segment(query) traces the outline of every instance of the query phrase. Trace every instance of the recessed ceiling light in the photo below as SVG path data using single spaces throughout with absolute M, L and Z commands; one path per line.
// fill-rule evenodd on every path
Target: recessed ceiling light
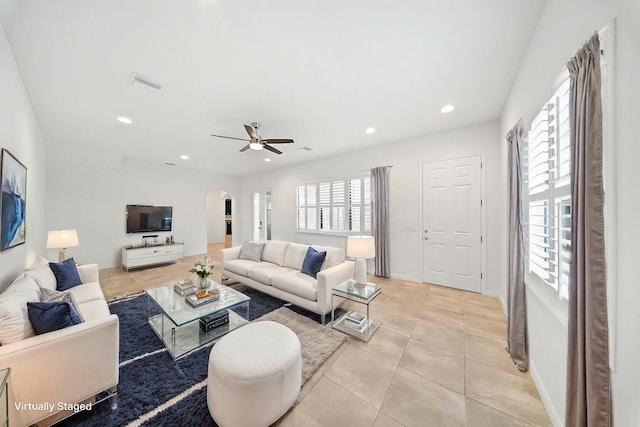
M 133 121 L 129 118 L 124 116 L 121 116 L 117 117 L 117 120 L 122 123 L 127 124 L 131 124 L 132 122 Z
M 441 112 L 444 113 L 448 113 L 454 110 L 455 107 L 452 105 L 449 104 L 442 107 Z
M 270 162 L 273 160 L 269 158 L 265 158 L 264 161 L 266 162 Z
M 370 127 L 365 130 L 365 131 L 367 134 L 371 134 L 375 133 L 375 128 L 371 127 Z
M 188 160 L 189 158 L 189 156 L 184 154 L 179 156 L 181 157 L 180 158 L 184 160 Z

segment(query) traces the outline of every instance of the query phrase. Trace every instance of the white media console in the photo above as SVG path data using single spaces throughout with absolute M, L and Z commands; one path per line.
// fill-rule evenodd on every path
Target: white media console
M 122 267 L 128 271 L 129 269 L 173 262 L 180 259 L 184 258 L 184 243 L 174 243 L 172 244 L 167 244 L 147 246 L 131 246 L 122 248 Z

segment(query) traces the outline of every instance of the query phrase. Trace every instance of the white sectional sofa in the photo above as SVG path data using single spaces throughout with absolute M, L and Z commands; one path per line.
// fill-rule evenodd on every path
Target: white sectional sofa
M 75 299 L 80 313 L 84 319 L 83 323 L 35 336 L 26 311 L 26 303 L 40 301 L 41 287 L 56 291 L 56 278 L 46 263 L 40 263 L 18 276 L 4 292 L 0 293 L 0 328 L 7 328 L 3 334 L 6 343 L 0 346 L 0 369 L 10 368 L 9 385 L 9 418 L 12 426 L 27 426 L 49 417 L 62 409 L 63 404 L 73 405 L 99 394 L 109 397 L 114 408 L 119 368 L 119 317 L 110 313 L 99 283 L 98 264 L 78 265 L 78 272 L 83 283 L 69 289 Z M 20 404 L 50 404 L 54 407 L 50 410 L 24 406 Z M 9 328 L 19 335 L 21 339 L 14 341 L 8 338 Z
M 321 315 L 321 320 L 324 325 L 326 314 L 330 312 L 332 308 L 331 292 L 333 287 L 346 280 L 354 277 L 354 262 L 345 260 L 345 251 L 341 248 L 311 245 L 317 251 L 326 251 L 327 253 L 322 269 L 318 273 L 316 279 L 300 271 L 309 245 L 300 244 L 291 242 L 266 240 L 260 262 L 239 258 L 242 246 L 224 249 L 222 265 L 223 274 L 231 279 L 265 293 Z

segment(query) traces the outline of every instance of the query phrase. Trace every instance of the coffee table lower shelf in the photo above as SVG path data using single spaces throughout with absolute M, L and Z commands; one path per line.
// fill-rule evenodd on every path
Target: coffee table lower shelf
M 148 319 L 149 324 L 153 330 L 163 343 L 172 357 L 177 359 L 209 343 L 218 339 L 229 332 L 248 323 L 248 320 L 230 309 L 229 312 L 229 322 L 213 329 L 207 332 L 201 330 L 199 324 L 199 318 L 193 321 L 177 327 L 166 315 L 160 314 L 153 316 Z

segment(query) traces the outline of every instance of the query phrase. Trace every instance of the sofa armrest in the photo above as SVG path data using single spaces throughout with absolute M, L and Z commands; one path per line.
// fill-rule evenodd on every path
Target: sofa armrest
M 48 402 L 55 405 L 54 413 L 60 410 L 57 406 L 58 402 L 77 403 L 100 392 L 115 386 L 118 382 L 119 360 L 119 320 L 115 314 L 56 331 L 32 337 L 0 347 L 0 368 L 11 368 L 10 377 L 9 398 L 10 402 Z M 9 417 L 14 425 L 30 425 L 52 414 L 47 411 L 28 410 L 19 412 L 14 405 L 10 404 Z
M 317 300 L 320 311 L 326 314 L 332 309 L 332 288 L 341 283 L 349 279 L 354 278 L 354 261 L 344 261 L 343 263 L 321 271 L 317 274 Z
M 87 264 L 83 265 L 79 265 L 77 268 L 81 279 L 83 284 L 84 283 L 99 282 L 99 271 L 98 264 Z
M 222 265 L 224 269 L 224 262 L 227 261 L 239 258 L 241 250 L 241 246 L 237 246 L 235 247 L 234 247 L 222 249 Z

